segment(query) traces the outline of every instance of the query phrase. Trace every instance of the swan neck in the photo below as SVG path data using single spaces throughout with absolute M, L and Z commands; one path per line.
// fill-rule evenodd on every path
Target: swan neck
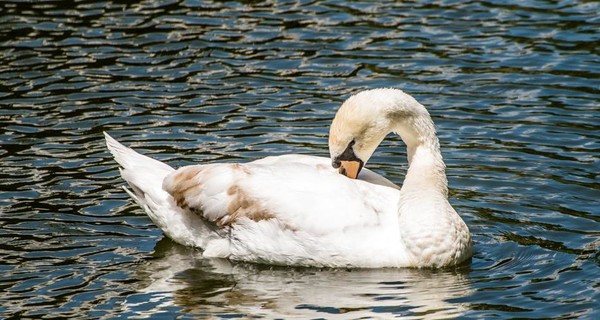
M 402 190 L 422 192 L 439 193 L 445 196 L 447 195 L 447 180 L 445 172 L 445 165 L 438 149 L 420 145 L 413 150 L 411 159 L 403 185 Z
M 436 134 L 434 125 L 428 113 L 421 113 L 400 123 L 396 131 L 405 143 L 407 147 L 407 153 L 409 166 L 402 189 L 406 191 L 429 192 L 435 192 L 447 196 L 447 180 L 445 172 L 445 165 L 440 150 L 439 141 Z

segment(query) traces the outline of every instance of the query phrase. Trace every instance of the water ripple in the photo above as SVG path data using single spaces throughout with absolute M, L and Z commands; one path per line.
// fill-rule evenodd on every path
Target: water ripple
M 391 1 L 271 1 L 263 2 L 163 1 L 153 0 L 134 3 L 124 1 L 42 2 L 3 1 L 0 5 L 0 188 L 0 278 L 2 318 L 83 317 L 141 317 L 162 315 L 174 317 L 290 317 L 317 318 L 406 317 L 597 318 L 600 218 L 598 203 L 600 84 L 598 1 L 489 1 L 400 3 Z M 360 89 L 391 86 L 405 89 L 428 107 L 437 125 L 451 189 L 451 201 L 472 229 L 476 253 L 470 264 L 453 270 L 337 270 L 281 269 L 203 259 L 198 251 L 173 245 L 117 187 L 123 183 L 102 142 L 101 131 L 108 131 L 148 155 L 177 166 L 210 161 L 245 161 L 272 154 L 295 153 L 327 155 L 327 130 L 336 107 L 347 97 Z M 368 166 L 400 183 L 406 171 L 406 154 L 398 137 L 385 140 Z

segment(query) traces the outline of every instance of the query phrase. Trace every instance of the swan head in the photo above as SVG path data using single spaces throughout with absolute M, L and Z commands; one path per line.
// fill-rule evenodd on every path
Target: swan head
M 393 89 L 375 89 L 361 92 L 347 99 L 338 110 L 330 127 L 329 144 L 332 166 L 348 177 L 355 179 L 385 136 L 394 130 L 393 110 L 398 102 L 398 95 L 406 95 L 401 90 Z

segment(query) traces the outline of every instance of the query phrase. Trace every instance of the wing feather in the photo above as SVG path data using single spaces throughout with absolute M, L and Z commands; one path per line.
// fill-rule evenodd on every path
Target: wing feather
M 317 235 L 341 230 L 355 226 L 371 225 L 380 223 L 379 214 L 388 210 L 387 206 L 397 200 L 397 191 L 385 186 L 393 183 L 377 174 L 367 171 L 367 175 L 382 183 L 376 184 L 366 181 L 349 179 L 339 174 L 331 167 L 327 158 L 288 155 L 280 157 L 271 157 L 244 164 L 217 164 L 188 166 L 176 170 L 164 180 L 163 189 L 173 196 L 178 206 L 197 214 L 221 228 L 229 227 L 249 221 L 275 220 L 282 228 L 290 230 L 299 230 Z

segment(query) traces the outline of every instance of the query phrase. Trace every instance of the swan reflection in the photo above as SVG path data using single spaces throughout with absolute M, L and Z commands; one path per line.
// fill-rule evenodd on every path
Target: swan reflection
M 138 289 L 141 294 L 149 295 L 144 303 L 152 303 L 153 307 L 135 308 L 136 301 L 127 301 L 126 308 L 140 316 L 158 313 L 174 306 L 185 312 L 201 315 L 245 315 L 269 317 L 331 318 L 389 317 L 393 315 L 424 318 L 452 318 L 461 315 L 466 306 L 451 300 L 469 295 L 472 290 L 467 277 L 457 270 L 379 269 L 330 269 L 288 268 L 232 263 L 226 260 L 203 258 L 200 251 L 176 244 L 165 238 L 158 243 L 155 249 L 154 258 L 138 265 L 135 276 L 140 280 Z

